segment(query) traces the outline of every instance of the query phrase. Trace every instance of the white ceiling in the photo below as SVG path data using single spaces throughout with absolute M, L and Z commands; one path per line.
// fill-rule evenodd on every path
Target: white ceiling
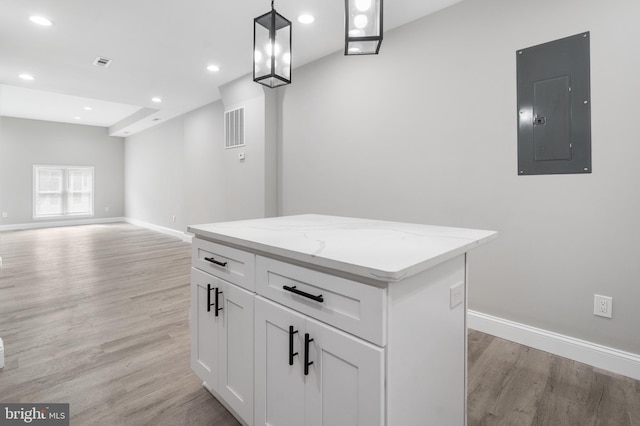
M 0 115 L 109 127 L 113 136 L 127 136 L 219 99 L 218 87 L 252 71 L 253 18 L 270 10 L 270 0 L 221 1 L 215 0 L 0 0 Z M 344 48 L 344 0 L 275 0 L 276 9 L 293 22 L 293 64 L 294 68 Z M 387 0 L 384 6 L 384 29 L 389 30 L 462 0 Z M 45 16 L 54 22 L 49 28 L 35 25 L 28 18 L 34 15 Z M 92 64 L 98 55 L 114 60 L 108 68 L 99 68 Z M 298 24 L 297 17 L 304 12 L 315 16 L 315 22 L 309 25 Z M 27 72 L 37 77 L 32 81 L 24 81 L 17 76 Z M 221 70 L 215 74 L 206 70 L 208 64 L 217 64 Z M 159 104 L 150 100 L 156 96 L 163 99 Z M 381 50 L 384 55 L 384 41 Z

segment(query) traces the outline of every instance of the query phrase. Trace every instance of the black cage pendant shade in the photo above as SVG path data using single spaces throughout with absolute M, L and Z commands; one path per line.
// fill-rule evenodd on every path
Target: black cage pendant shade
M 254 19 L 254 43 L 253 80 L 268 87 L 273 88 L 291 83 L 291 43 L 292 37 L 291 22 L 278 13 L 274 8 L 273 0 L 271 4 L 271 11 Z
M 383 37 L 383 0 L 345 0 L 345 55 L 357 55 L 378 54 Z

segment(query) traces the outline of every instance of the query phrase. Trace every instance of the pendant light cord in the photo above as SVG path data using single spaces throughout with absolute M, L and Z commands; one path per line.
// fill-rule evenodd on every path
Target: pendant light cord
M 274 0 L 271 1 L 271 7 L 273 11 L 274 8 Z

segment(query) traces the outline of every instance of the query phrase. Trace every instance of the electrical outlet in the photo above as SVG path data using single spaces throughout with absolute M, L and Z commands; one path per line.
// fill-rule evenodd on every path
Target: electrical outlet
M 594 294 L 594 315 L 608 318 L 612 318 L 612 299 L 611 297 Z
M 2 218 L 7 218 L 8 216 L 8 212 L 2 212 Z
M 176 221 L 176 217 L 174 214 L 172 217 L 172 222 L 175 222 Z
M 464 301 L 464 284 L 465 283 L 461 282 L 451 287 L 450 288 L 450 308 L 453 309 Z

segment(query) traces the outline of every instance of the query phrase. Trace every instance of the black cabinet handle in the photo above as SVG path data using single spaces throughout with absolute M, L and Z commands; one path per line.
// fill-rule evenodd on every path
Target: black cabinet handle
M 215 290 L 215 317 L 217 317 L 219 316 L 218 312 L 224 309 L 222 308 L 224 307 L 219 307 L 219 294 L 220 294 L 224 293 L 218 290 L 220 289 L 216 287 Z
M 228 262 L 221 262 L 216 260 L 212 257 L 205 257 L 204 260 L 213 263 L 222 267 L 226 267 Z
M 313 300 L 321 303 L 325 300 L 323 300 L 323 296 L 321 295 L 316 296 L 300 290 L 295 286 L 292 287 L 284 285 L 283 288 L 284 290 L 289 291 L 296 294 Z
M 298 352 L 293 353 L 294 339 L 294 335 L 299 332 L 296 329 L 294 332 L 294 328 L 293 326 L 289 326 L 289 365 L 292 366 L 293 364 L 293 360 L 294 356 L 298 355 Z
M 211 306 L 213 306 L 215 305 L 211 303 L 211 292 L 212 288 L 210 284 L 207 284 L 207 312 L 210 312 L 211 310 Z
M 305 349 L 304 370 L 304 374 L 305 376 L 309 374 L 309 366 L 313 364 L 313 361 L 309 362 L 309 343 L 313 341 L 315 339 L 310 339 L 308 333 L 305 333 Z

